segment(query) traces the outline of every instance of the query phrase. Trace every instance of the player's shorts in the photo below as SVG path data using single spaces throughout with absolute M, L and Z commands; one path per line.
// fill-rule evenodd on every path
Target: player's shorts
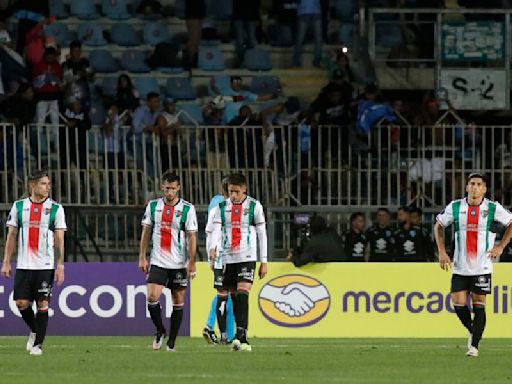
M 166 269 L 155 265 L 151 265 L 149 271 L 147 279 L 147 283 L 151 283 L 161 285 L 170 289 L 182 288 L 186 288 L 188 283 L 187 278 L 187 271 L 185 268 L 179 269 Z
M 236 288 L 238 282 L 248 282 L 252 283 L 254 279 L 254 275 L 256 267 L 256 262 L 245 262 L 229 264 L 226 264 L 224 271 L 223 282 L 223 286 L 226 288 Z
M 14 285 L 14 294 L 13 296 L 14 300 L 23 300 L 36 301 L 49 300 L 51 296 L 55 270 L 54 269 L 44 270 L 37 270 L 17 269 L 16 271 Z
M 214 268 L 214 282 L 213 287 L 216 289 L 222 289 L 223 287 L 223 283 L 224 269 L 222 268 Z
M 471 276 L 467 276 L 455 274 L 453 274 L 451 282 L 451 292 L 466 291 L 479 294 L 490 294 L 492 287 L 492 279 L 491 274 L 487 274 Z

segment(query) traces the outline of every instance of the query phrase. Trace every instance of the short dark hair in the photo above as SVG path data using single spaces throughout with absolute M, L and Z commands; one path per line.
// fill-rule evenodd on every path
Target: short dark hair
M 80 48 L 81 50 L 82 45 L 80 41 L 79 40 L 76 40 L 72 41 L 69 45 L 69 49 L 71 50 L 75 48 Z
M 46 176 L 46 177 L 50 178 L 49 172 L 46 170 L 34 170 L 28 177 L 28 181 L 29 183 L 38 181 L 40 179 Z
M 384 207 L 379 207 L 381 208 L 378 208 L 377 212 L 383 211 L 384 212 L 388 214 L 390 214 L 390 213 L 389 209 Z
M 424 215 L 423 214 L 423 210 L 419 207 L 414 207 L 416 206 L 408 208 L 410 209 L 409 210 L 409 211 L 412 215 L 412 213 L 416 213 L 420 216 Z
M 50 46 L 45 48 L 44 53 L 45 57 L 47 55 L 57 55 L 57 49 L 52 46 Z
M 402 206 L 398 208 L 398 211 L 404 211 L 408 213 L 410 213 L 411 212 L 409 207 L 407 206 Z
M 364 217 L 364 213 L 362 212 L 355 212 L 351 214 L 350 219 L 350 223 L 353 223 L 355 219 L 361 216 Z
M 470 180 L 474 178 L 480 178 L 485 184 L 487 181 L 487 180 L 484 174 L 478 172 L 474 172 L 470 174 L 469 175 L 467 178 L 466 183 L 469 183 Z
M 230 78 L 230 82 L 239 81 L 237 82 L 242 82 L 242 78 L 239 76 L 231 76 Z
M 247 185 L 246 178 L 243 174 L 239 173 L 232 173 L 228 178 L 228 184 L 239 186 L 245 186 Z
M 156 92 L 148 92 L 146 96 L 146 100 L 149 101 L 154 98 L 158 98 L 161 96 Z
M 161 178 L 163 183 L 167 182 L 168 183 L 177 182 L 179 185 L 180 183 L 180 179 L 178 175 L 174 172 L 170 170 L 168 170 L 163 173 Z

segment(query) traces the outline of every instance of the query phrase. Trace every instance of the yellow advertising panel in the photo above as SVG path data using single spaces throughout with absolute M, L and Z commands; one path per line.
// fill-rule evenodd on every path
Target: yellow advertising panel
M 254 337 L 432 337 L 465 337 L 466 333 L 453 311 L 449 293 L 450 289 L 451 274 L 441 270 L 437 263 L 331 263 L 317 264 L 296 268 L 290 263 L 269 263 L 269 274 L 262 281 L 257 278 L 250 294 L 249 317 L 249 336 Z M 484 337 L 512 337 L 512 285 L 512 265 L 497 263 L 493 277 L 493 293 L 487 297 L 487 326 Z M 213 288 L 213 273 L 206 263 L 198 263 L 198 276 L 191 284 L 191 336 L 200 336 L 216 292 Z

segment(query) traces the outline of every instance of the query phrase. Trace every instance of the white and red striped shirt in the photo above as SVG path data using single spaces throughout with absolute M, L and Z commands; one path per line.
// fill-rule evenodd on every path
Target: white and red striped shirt
M 198 228 L 195 206 L 181 198 L 175 205 L 166 205 L 164 198 L 150 201 L 146 208 L 142 224 L 144 226 L 152 227 L 152 239 L 151 264 L 168 269 L 178 269 L 185 268 L 187 263 L 188 258 L 185 232 L 197 232 Z
M 492 273 L 493 268 L 492 261 L 488 256 L 488 251 L 493 248 L 496 234 L 491 231 L 491 225 L 494 220 L 506 226 L 510 225 L 512 221 L 512 213 L 505 209 L 501 204 L 484 198 L 480 205 L 469 205 L 466 199 L 454 200 L 446 207 L 444 211 L 437 215 L 436 219 L 443 227 L 447 227 L 453 223 L 455 231 L 455 244 L 453 266 L 453 273 L 455 274 L 471 276 Z
M 38 203 L 32 202 L 30 198 L 25 198 L 14 203 L 9 214 L 6 225 L 12 227 L 19 229 L 18 238 L 17 269 L 41 270 L 48 269 L 54 269 L 54 230 L 67 230 L 64 211 L 63 207 L 48 197 L 44 202 Z

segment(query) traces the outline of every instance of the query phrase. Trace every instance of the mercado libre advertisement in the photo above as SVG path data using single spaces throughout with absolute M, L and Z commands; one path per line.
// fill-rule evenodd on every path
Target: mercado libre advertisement
M 267 276 L 261 281 L 257 276 L 250 295 L 249 324 L 249 336 L 254 337 L 391 337 L 451 338 L 467 336 L 456 318 L 450 298 L 451 273 L 443 271 L 437 263 L 334 263 L 312 264 L 297 268 L 290 263 L 269 263 Z M 493 286 L 492 294 L 487 296 L 487 322 L 486 337 L 512 337 L 512 288 L 512 264 L 495 264 L 492 282 Z M 198 263 L 198 277 L 192 282 L 191 297 L 191 336 L 200 336 L 208 315 L 215 292 L 213 288 L 213 274 L 206 263 Z

